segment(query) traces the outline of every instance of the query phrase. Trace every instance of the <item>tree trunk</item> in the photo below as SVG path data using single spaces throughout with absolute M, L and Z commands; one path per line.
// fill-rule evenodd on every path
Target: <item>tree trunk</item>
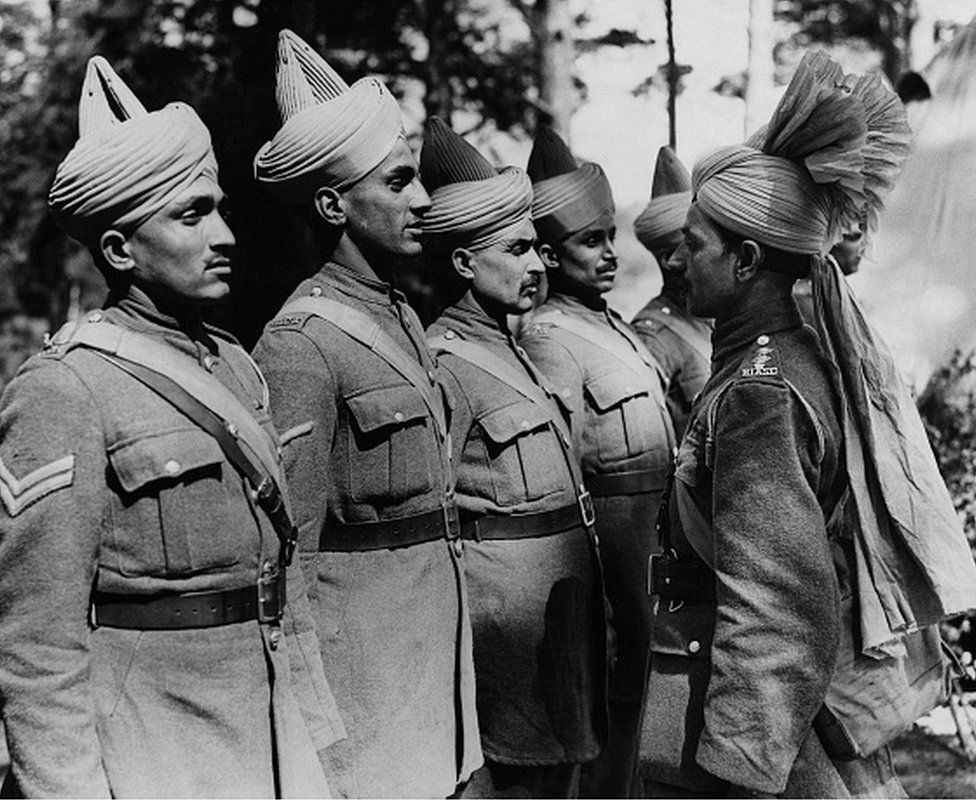
M 576 95 L 573 79 L 573 68 L 575 53 L 571 19 L 568 0 L 536 0 L 532 15 L 533 36 L 536 44 L 537 71 L 540 103 L 540 121 L 552 126 L 563 139 L 569 142 L 570 123 L 576 104 Z
M 427 0 L 425 8 L 424 31 L 429 47 L 426 64 L 425 93 L 424 103 L 427 117 L 439 116 L 450 126 L 453 100 L 449 74 L 446 64 L 451 44 L 447 35 L 448 21 L 456 12 L 454 0 Z
M 745 86 L 745 117 L 744 122 L 745 136 L 749 135 L 766 122 L 772 109 L 774 64 L 773 53 L 773 0 L 750 0 L 748 34 L 749 43 L 747 72 Z

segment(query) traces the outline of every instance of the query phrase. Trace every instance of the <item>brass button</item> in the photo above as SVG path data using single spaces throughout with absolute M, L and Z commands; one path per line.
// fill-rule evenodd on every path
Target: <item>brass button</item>
M 455 338 L 455 333 L 451 330 L 447 330 L 444 335 L 445 339 L 451 339 Z
M 181 465 L 178 461 L 171 459 L 166 462 L 164 466 L 165 471 L 170 475 L 175 475 L 179 473 L 181 469 Z
M 87 321 L 93 323 L 101 321 L 103 317 L 102 311 L 91 311 L 87 316 Z
M 317 286 L 313 286 L 311 290 L 311 296 L 318 297 L 322 295 L 322 291 L 321 287 Z
M 672 313 L 670 307 L 666 306 L 663 306 L 661 310 L 665 314 L 666 314 L 670 315 Z
M 698 653 L 701 648 L 701 643 L 697 640 L 693 640 L 688 643 L 687 649 L 689 653 L 694 654 Z
M 394 413 L 394 418 L 397 422 L 401 422 L 404 420 L 404 416 L 402 412 L 398 411 Z
M 236 438 L 238 434 L 238 430 L 237 426 L 232 423 L 227 423 L 226 428 L 227 432 L 232 436 Z
M 202 363 L 205 369 L 209 371 L 213 371 L 215 365 L 215 361 L 213 357 L 209 354 L 204 357 Z
M 463 542 L 460 538 L 453 540 L 452 545 L 454 552 L 457 557 L 461 557 L 463 554 Z
M 763 346 L 768 345 L 770 340 L 768 335 L 763 334 L 758 337 L 756 341 L 757 345 Z
M 520 428 L 523 430 L 528 430 L 530 426 L 529 422 L 526 420 L 522 420 L 520 423 Z
M 277 650 L 281 636 L 281 630 L 276 628 L 277 629 L 272 630 L 269 636 L 269 645 L 272 650 Z

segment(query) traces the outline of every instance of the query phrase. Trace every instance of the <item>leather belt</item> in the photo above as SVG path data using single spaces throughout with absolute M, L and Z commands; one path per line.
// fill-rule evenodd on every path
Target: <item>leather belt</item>
M 93 626 L 140 630 L 170 630 L 213 627 L 254 620 L 265 623 L 278 622 L 285 604 L 284 573 L 280 572 L 273 579 L 262 579 L 259 585 L 230 590 L 175 595 L 149 596 L 96 593 L 93 597 L 92 620 Z
M 575 528 L 582 527 L 581 508 L 579 504 L 572 504 L 554 510 L 536 513 L 507 515 L 499 514 L 488 515 L 462 521 L 461 528 L 461 538 L 469 540 L 510 540 L 551 536 Z
M 657 469 L 639 470 L 614 473 L 589 475 L 584 478 L 586 487 L 594 497 L 641 494 L 662 490 L 666 483 L 669 467 L 664 467 Z
M 665 555 L 657 554 L 650 556 L 648 576 L 648 594 L 654 594 L 665 598 L 683 600 L 714 601 L 716 597 L 714 572 L 703 562 L 688 560 L 681 560 Z
M 452 540 L 457 538 L 459 529 L 457 506 L 452 501 L 441 508 L 411 516 L 387 520 L 345 523 L 330 521 L 324 525 L 320 535 L 319 552 L 353 552 L 400 548 L 442 539 Z

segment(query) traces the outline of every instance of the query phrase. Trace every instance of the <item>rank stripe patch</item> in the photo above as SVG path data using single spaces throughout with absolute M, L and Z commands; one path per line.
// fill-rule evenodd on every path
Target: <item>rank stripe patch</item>
M 13 475 L 0 457 L 0 500 L 11 517 L 17 516 L 26 507 L 37 500 L 54 491 L 71 485 L 73 481 L 75 456 L 71 454 L 45 465 L 18 479 Z

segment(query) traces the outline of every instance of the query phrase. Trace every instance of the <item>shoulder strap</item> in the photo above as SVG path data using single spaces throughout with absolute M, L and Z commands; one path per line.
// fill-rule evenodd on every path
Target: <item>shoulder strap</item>
M 660 378 L 663 373 L 657 362 L 635 335 L 619 334 L 634 347 L 621 349 L 619 337 L 601 327 L 574 316 L 557 311 L 545 311 L 533 317 L 532 321 L 551 324 L 593 344 L 638 375 L 643 375 L 648 368 L 654 371 Z M 663 385 L 667 385 L 666 378 Z
M 449 339 L 442 335 L 427 340 L 432 350 L 448 352 L 475 366 L 491 376 L 501 381 L 528 399 L 544 408 L 551 408 L 555 411 L 552 415 L 554 423 L 567 442 L 571 442 L 571 434 L 555 403 L 545 389 L 537 384 L 526 374 L 520 372 L 481 345 L 455 337 Z
M 378 355 L 412 385 L 421 395 L 441 433 L 447 435 L 446 415 L 442 404 L 432 391 L 431 379 L 421 365 L 387 334 L 382 329 L 379 324 L 364 313 L 336 300 L 322 296 L 306 296 L 291 301 L 282 308 L 278 315 L 300 313 L 311 314 L 331 324 Z
M 665 313 L 662 306 L 654 306 L 649 313 L 640 315 L 634 319 L 632 324 L 639 324 L 643 321 L 649 319 L 663 327 L 668 329 L 707 361 L 711 358 L 710 338 L 702 333 L 688 317 L 682 312 Z
M 85 322 L 70 331 L 63 329 L 51 343 L 52 347 L 85 347 L 158 394 L 215 439 L 230 462 L 250 483 L 256 501 L 268 516 L 282 544 L 282 559 L 289 564 L 297 537 L 297 531 L 288 514 L 279 486 L 280 476 L 277 459 L 270 437 L 232 393 L 211 375 L 187 358 L 182 358 L 170 348 L 142 335 L 106 322 Z M 241 443 L 254 455 L 249 456 Z

